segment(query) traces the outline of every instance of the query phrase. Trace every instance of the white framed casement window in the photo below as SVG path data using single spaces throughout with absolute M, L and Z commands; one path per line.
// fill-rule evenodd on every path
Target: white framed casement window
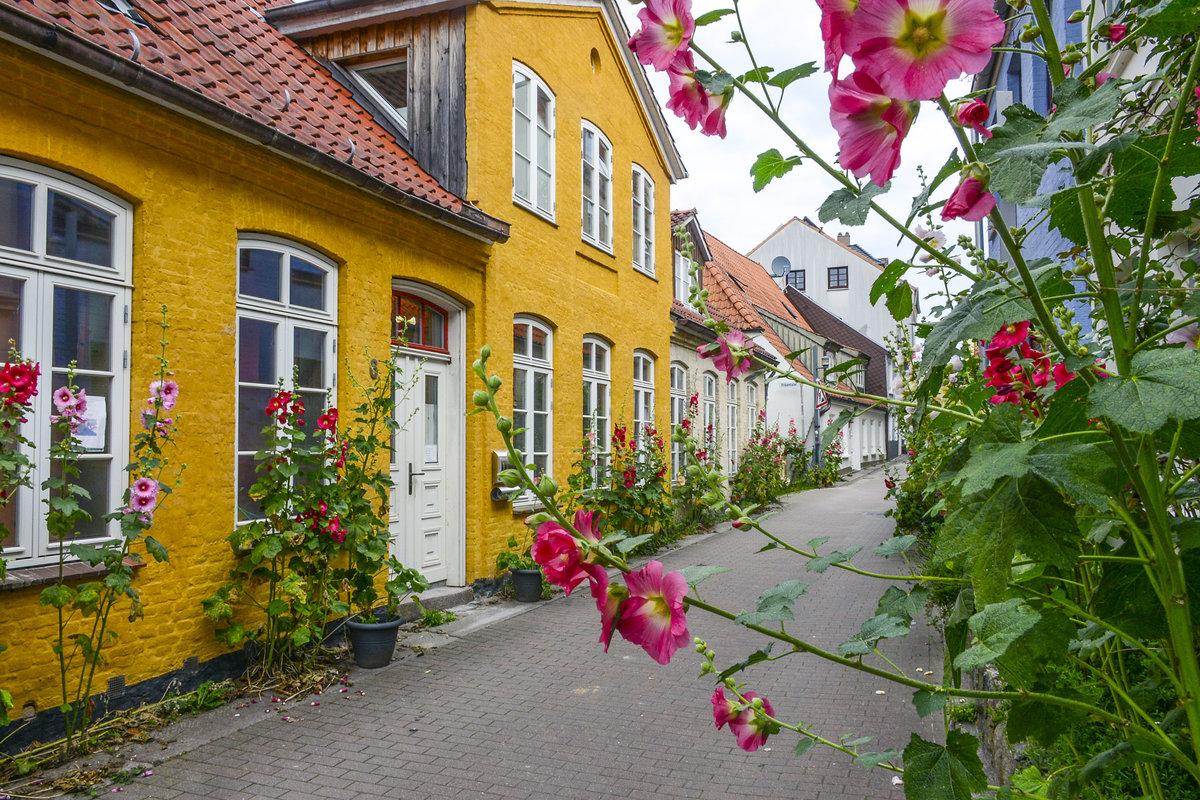
M 555 217 L 555 97 L 544 82 L 527 66 L 514 61 L 513 68 L 513 193 L 514 201 L 553 222 Z
M 596 126 L 586 120 L 582 122 L 581 145 L 582 156 L 581 173 L 582 195 L 582 239 L 610 253 L 612 249 L 612 150 L 610 142 Z
M 545 323 L 535 318 L 518 315 L 513 320 L 513 418 L 514 446 L 524 457 L 526 464 L 532 464 L 537 477 L 551 472 L 552 465 L 553 403 L 553 333 Z M 526 493 L 514 501 L 514 508 L 531 507 L 536 502 L 532 494 Z
M 747 437 L 752 436 L 758 421 L 757 384 L 750 383 L 746 385 L 747 421 Z
M 639 350 L 634 353 L 633 388 L 634 410 L 634 436 L 639 445 L 644 442 L 643 434 L 647 426 L 653 426 L 655 418 L 655 398 L 654 379 L 655 357 L 647 352 Z
M 642 168 L 634 164 L 632 172 L 632 219 L 633 245 L 632 260 L 635 268 L 651 276 L 655 276 L 654 245 L 654 183 Z M 686 292 L 681 299 L 686 303 L 687 299 Z
M 677 249 L 674 253 L 674 297 L 686 306 L 689 302 L 689 297 L 692 285 L 691 260 Z
M 738 429 L 738 382 L 729 382 L 727 386 L 727 413 L 726 417 L 727 431 L 726 435 L 728 474 L 733 475 L 737 471 L 739 442 Z
M 13 340 L 23 356 L 41 364 L 38 390 L 21 431 L 33 444 L 30 487 L 21 487 L 0 512 L 0 552 L 12 568 L 55 562 L 62 548 L 75 543 L 103 543 L 119 537 L 119 526 L 102 518 L 120 506 L 126 481 L 122 473 L 128 454 L 131 242 L 133 216 L 131 206 L 113 195 L 60 172 L 0 157 L 0 343 L 7 356 L 8 340 Z M 39 486 L 46 478 L 59 473 L 48 454 L 58 434 L 52 435 L 53 391 L 65 385 L 73 363 L 75 384 L 87 394 L 86 420 L 78 433 L 83 449 L 74 481 L 89 493 L 80 503 L 92 518 L 81 524 L 70 541 L 52 540 L 44 525 L 44 496 Z
M 670 365 L 670 399 L 672 435 L 687 417 L 688 392 L 687 381 L 688 372 L 684 364 L 676 362 Z M 672 441 L 671 452 L 672 477 L 676 478 L 683 472 L 685 448 L 683 443 Z
M 280 385 L 302 397 L 309 430 L 314 430 L 317 418 L 325 409 L 327 394 L 336 387 L 337 275 L 335 264 L 320 254 L 282 238 L 246 235 L 238 240 L 237 360 L 236 496 L 235 521 L 259 519 L 260 505 L 248 495 L 256 479 L 256 454 L 267 444 L 261 432 L 271 421 L 264 408 Z
M 586 336 L 583 340 L 582 349 L 583 403 L 582 414 L 584 445 L 595 460 L 598 469 L 593 469 L 593 480 L 598 479 L 599 467 L 607 465 L 611 456 L 611 414 L 610 410 L 611 390 L 611 351 L 607 343 L 594 336 Z
M 720 464 L 719 455 L 716 451 L 718 437 L 717 422 L 717 402 L 718 380 L 715 372 L 704 372 L 702 380 L 702 406 L 701 410 L 703 429 L 701 438 L 702 448 L 707 450 L 709 462 L 713 464 Z
M 406 135 L 408 134 L 409 82 L 407 50 L 393 53 L 390 57 L 374 58 L 368 61 L 356 61 L 343 64 L 359 86 L 371 99 L 400 129 Z

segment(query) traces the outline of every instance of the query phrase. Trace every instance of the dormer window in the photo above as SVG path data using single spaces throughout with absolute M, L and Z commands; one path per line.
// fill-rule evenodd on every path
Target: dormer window
M 384 59 L 376 59 L 345 65 L 360 86 L 381 110 L 407 135 L 408 129 L 408 92 L 409 84 L 408 75 L 407 52 L 403 50 L 399 55 Z

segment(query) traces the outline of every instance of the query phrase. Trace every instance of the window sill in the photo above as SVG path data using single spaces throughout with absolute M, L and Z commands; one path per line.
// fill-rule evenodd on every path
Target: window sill
M 514 205 L 523 210 L 533 215 L 543 221 L 557 228 L 558 226 L 554 215 L 545 213 L 532 204 L 519 197 L 514 194 L 513 199 Z
M 842 287 L 828 287 L 827 291 L 848 291 L 848 286 L 844 286 Z
M 5 581 L 0 582 L 0 592 L 51 584 L 58 582 L 59 570 L 57 563 L 47 565 L 9 568 Z M 108 570 L 100 565 L 93 566 L 80 562 L 70 562 L 63 565 L 63 580 L 72 580 L 99 577 L 107 574 Z M 126 558 L 124 564 L 138 570 L 145 565 L 144 562 Z
M 658 280 L 654 272 L 650 271 L 638 266 L 635 264 L 633 268 L 635 272 L 657 282 Z M 688 301 L 684 301 L 685 306 Z
M 600 242 L 590 238 L 586 234 L 583 235 L 581 240 L 583 244 L 598 251 L 609 258 L 615 258 L 611 245 L 606 245 Z

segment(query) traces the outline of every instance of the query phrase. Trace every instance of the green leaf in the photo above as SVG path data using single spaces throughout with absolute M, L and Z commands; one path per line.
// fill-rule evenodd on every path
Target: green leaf
M 898 755 L 896 749 L 890 749 L 879 753 L 863 753 L 856 756 L 853 763 L 858 766 L 868 769 L 872 769 L 880 764 L 890 761 Z
M 974 449 L 969 461 L 958 473 L 955 480 L 961 483 L 963 497 L 968 498 L 988 490 L 1001 478 L 1021 478 L 1029 474 L 1037 475 L 1058 488 L 1066 497 L 1083 501 L 1100 511 L 1107 510 L 1110 491 L 1118 488 L 1115 482 L 1116 463 L 1101 446 L 1082 442 L 1058 440 L 1048 441 L 1026 440 L 1013 443 L 983 443 Z
M 626 554 L 653 538 L 653 534 L 646 534 L 621 540 L 616 543 L 616 547 L 621 554 Z
M 104 562 L 107 555 L 112 552 L 108 548 L 102 547 L 96 547 L 88 545 L 73 544 L 68 548 L 71 554 L 81 561 L 92 566 L 95 566 Z
M 821 537 L 816 537 L 808 541 L 807 544 L 809 548 L 815 550 L 825 544 L 830 540 L 830 536 L 823 536 Z
M 894 320 L 901 322 L 913 315 L 914 305 L 914 293 L 912 287 L 906 283 L 902 283 L 888 291 L 886 305 Z
M 755 193 L 759 192 L 774 179 L 782 176 L 801 163 L 801 159 L 797 156 L 784 157 L 777 149 L 771 149 L 759 154 L 750 171 L 753 181 L 752 187 Z
M 1200 417 L 1200 354 L 1193 350 L 1173 348 L 1143 351 L 1134 355 L 1129 377 L 1113 375 L 1092 386 L 1089 395 L 1089 411 L 1092 416 L 1107 417 L 1120 426 L 1137 433 L 1153 433 L 1171 420 L 1188 420 Z
M 770 621 L 786 621 L 795 619 L 791 607 L 792 603 L 807 591 L 808 585 L 798 580 L 790 580 L 774 586 L 758 597 L 756 604 L 756 611 L 741 613 L 734 621 L 739 624 L 750 625 Z
M 1082 132 L 1102 123 L 1111 122 L 1116 114 L 1121 95 L 1127 90 L 1117 82 L 1108 82 L 1093 90 L 1077 79 L 1066 78 L 1054 89 L 1053 102 L 1057 107 L 1048 120 L 1043 139 L 1058 139 L 1062 134 Z
M 1071 727 L 1085 718 L 1087 714 L 1073 708 L 1026 698 L 1018 698 L 1011 702 L 1005 733 L 1007 739 L 1012 745 L 1032 738 L 1045 747 L 1051 746 L 1059 736 L 1067 733 Z
M 858 546 L 845 551 L 834 551 L 826 555 L 810 560 L 806 566 L 806 570 L 811 572 L 822 573 L 826 571 L 832 565 L 848 561 L 864 547 Z
M 817 741 L 814 739 L 802 736 L 794 747 L 794 755 L 799 756 L 803 755 L 811 750 L 817 745 Z
M 1200 29 L 1200 7 L 1192 0 L 1163 0 L 1155 6 L 1143 12 L 1149 23 L 1142 32 L 1145 36 L 1154 38 L 1177 37 Z
M 962 671 L 970 671 L 994 662 L 1003 655 L 1014 641 L 1040 621 L 1041 615 L 1032 609 L 1021 599 L 1015 598 L 1001 603 L 987 605 L 968 620 L 969 629 L 978 637 L 979 642 L 955 659 L 954 666 Z
M 730 568 L 712 565 L 693 565 L 685 568 L 681 571 L 688 586 L 695 586 L 705 580 L 718 574 L 731 571 Z
M 266 614 L 274 618 L 287 613 L 289 609 L 289 604 L 285 601 L 281 599 L 273 599 L 266 605 Z
M 901 638 L 908 635 L 911 624 L 911 619 L 906 619 L 885 614 L 880 614 L 861 624 L 860 631 L 838 646 L 838 654 L 847 658 L 868 653 L 875 649 L 880 639 L 889 638 Z
M 943 708 L 949 699 L 948 695 L 942 692 L 932 692 L 928 690 L 919 690 L 913 694 L 912 702 L 919 716 L 923 718 Z
M 821 446 L 823 450 L 828 449 L 839 431 L 843 429 L 853 418 L 853 411 L 849 409 L 843 409 L 831 424 L 826 425 L 821 432 Z
M 728 15 L 735 13 L 734 9 L 725 8 L 727 9 L 719 9 L 707 12 L 695 18 L 694 23 L 695 27 L 700 27 L 708 25 L 718 21 Z
M 890 181 L 881 188 L 873 183 L 867 183 L 860 193 L 844 188 L 834 191 L 819 208 L 818 215 L 821 222 L 826 223 L 835 219 L 849 226 L 860 226 L 864 224 L 869 212 L 872 199 L 887 192 L 891 185 Z
M 922 213 L 927 205 L 931 195 L 947 178 L 958 173 L 962 168 L 964 163 L 959 156 L 957 150 L 954 150 L 935 176 L 914 200 L 911 210 L 906 222 L 906 226 L 911 225 L 915 218 Z
M 43 606 L 50 606 L 56 608 L 64 608 L 68 606 L 75 600 L 76 594 L 74 590 L 69 586 L 58 584 L 54 584 L 43 589 L 39 596 L 39 603 Z
M 733 87 L 733 80 L 732 76 L 722 70 L 714 73 L 704 70 L 697 69 L 694 74 L 697 81 L 707 90 L 714 95 L 723 95 Z
M 904 784 L 906 800 L 971 800 L 973 792 L 983 791 L 988 785 L 978 753 L 978 741 L 974 736 L 952 729 L 947 732 L 947 742 L 945 746 L 929 742 L 914 733 L 903 753 L 905 767 Z
M 850 748 L 859 746 L 873 741 L 875 737 L 870 735 L 855 737 L 851 739 L 852 734 L 847 734 L 841 738 L 840 744 L 845 747 Z
M 169 562 L 169 554 L 165 546 L 152 537 L 148 535 L 145 539 L 145 545 L 148 553 L 159 562 Z
M 1050 214 L 1050 226 L 1058 231 L 1067 239 L 1075 244 L 1082 245 L 1086 244 L 1087 240 L 1081 209 L 1079 203 L 1079 187 L 1071 186 L 1055 192 L 1048 197 L 1048 206 Z M 1033 204 L 1045 196 L 1034 198 Z
M 802 79 L 816 73 L 820 70 L 815 62 L 807 62 L 797 66 L 786 69 L 778 73 L 768 81 L 768 84 L 781 88 L 785 88 L 793 82 L 797 80 Z
M 922 586 L 916 586 L 910 594 L 895 586 L 889 586 L 877 603 L 876 614 L 885 614 L 910 620 L 918 616 L 926 606 L 930 593 L 929 589 Z
M 1166 134 L 1139 139 L 1138 146 L 1115 153 L 1112 158 L 1112 168 L 1115 184 L 1106 208 L 1110 218 L 1117 223 L 1139 230 L 1143 230 L 1159 166 L 1167 144 Z M 1167 177 L 1194 175 L 1200 171 L 1200 148 L 1193 141 L 1177 141 L 1168 164 Z M 1168 181 L 1161 195 L 1155 234 L 1159 234 L 1178 228 L 1191 218 L 1187 213 L 1173 213 L 1173 206 L 1177 195 Z
M 875 548 L 873 552 L 877 555 L 883 557 L 887 557 L 899 554 L 905 552 L 917 542 L 917 536 L 910 534 L 900 536 L 894 536 Z
M 893 260 L 880 274 L 875 280 L 872 285 L 869 297 L 871 305 L 875 305 L 881 297 L 885 295 L 897 286 L 900 280 L 912 265 L 906 262 L 898 260 Z
M 1077 180 L 1084 182 L 1089 181 L 1097 175 L 1107 161 L 1109 156 L 1127 149 L 1137 143 L 1142 135 L 1141 130 L 1134 130 L 1115 136 L 1100 143 L 1097 148 L 1082 159 L 1076 168 L 1075 172 Z
M 766 647 L 753 653 L 746 659 L 727 668 L 718 674 L 717 679 L 721 681 L 755 664 L 759 663 L 768 659 L 773 648 L 773 643 L 769 643 Z
M 774 68 L 765 66 L 749 70 L 736 78 L 740 83 L 765 83 L 769 77 Z

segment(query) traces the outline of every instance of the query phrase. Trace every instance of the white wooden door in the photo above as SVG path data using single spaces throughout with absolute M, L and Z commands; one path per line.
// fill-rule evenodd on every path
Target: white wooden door
M 415 567 L 431 582 L 448 581 L 461 539 L 459 530 L 463 464 L 457 442 L 463 414 L 456 407 L 461 399 L 452 361 L 434 356 L 422 357 L 405 354 L 398 360 L 402 372 L 398 376 L 396 420 L 402 429 L 397 433 L 392 473 L 394 483 L 390 522 L 393 552 L 406 567 Z M 403 388 L 415 379 L 406 395 Z

